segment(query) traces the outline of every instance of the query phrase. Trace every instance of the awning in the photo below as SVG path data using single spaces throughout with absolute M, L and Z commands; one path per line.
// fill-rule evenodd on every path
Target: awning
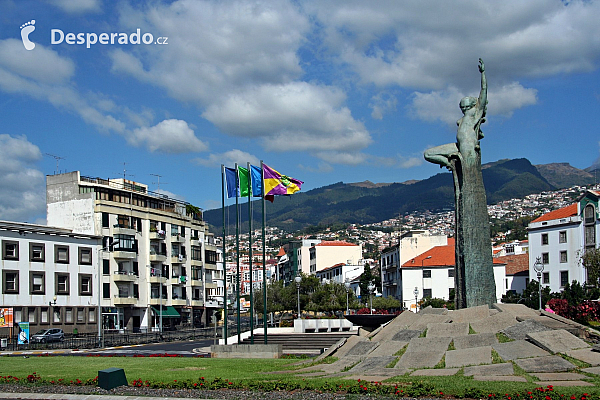
M 162 317 L 165 318 L 178 318 L 181 316 L 178 312 L 174 307 L 170 306 L 163 306 L 162 309 Z M 160 317 L 160 309 L 153 306 L 151 307 L 156 316 Z

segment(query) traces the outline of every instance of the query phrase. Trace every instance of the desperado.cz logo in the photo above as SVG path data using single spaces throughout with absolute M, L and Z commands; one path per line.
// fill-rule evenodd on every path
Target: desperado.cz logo
M 135 45 L 143 44 L 148 45 L 164 45 L 168 44 L 168 37 L 158 37 L 155 39 L 153 33 L 141 33 L 141 29 L 138 28 L 135 32 L 130 33 L 118 32 L 107 33 L 105 32 L 98 34 L 91 32 L 86 32 L 74 33 L 70 32 L 65 34 L 61 29 L 51 29 L 51 39 L 50 44 L 57 45 L 64 43 L 70 45 L 85 45 L 87 49 L 96 44 L 107 45 L 126 45 L 130 44 Z M 35 44 L 30 40 L 29 36 L 35 29 L 35 20 L 32 20 L 20 26 L 22 42 L 26 50 L 34 50 Z

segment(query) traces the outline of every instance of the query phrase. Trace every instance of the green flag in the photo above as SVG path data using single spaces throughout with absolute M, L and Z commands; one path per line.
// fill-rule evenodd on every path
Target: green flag
M 249 172 L 247 168 L 240 167 L 238 166 L 240 197 L 248 197 L 249 195 Z

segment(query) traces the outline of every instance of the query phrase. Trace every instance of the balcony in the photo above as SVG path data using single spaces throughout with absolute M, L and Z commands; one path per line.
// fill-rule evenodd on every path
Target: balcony
M 394 262 L 394 263 L 387 264 L 387 265 L 383 267 L 384 270 L 395 269 L 397 269 L 398 265 L 398 264 Z
M 113 252 L 111 253 L 114 259 L 135 259 L 137 258 L 137 254 L 134 249 L 120 248 L 115 248 Z
M 186 258 L 184 255 L 180 254 L 171 257 L 171 264 L 181 264 L 186 262 Z
M 398 284 L 396 280 L 386 280 L 382 282 L 383 284 L 383 286 L 397 286 L 397 284 Z
M 191 265 L 194 266 L 202 267 L 204 263 L 202 262 L 204 261 L 191 259 Z
M 165 240 L 166 236 L 166 233 L 163 231 L 151 231 L 149 234 L 150 241 L 151 240 Z
M 181 234 L 177 234 L 175 235 L 171 235 L 171 243 L 184 243 L 185 241 L 185 237 L 180 235 Z
M 126 235 L 134 236 L 136 234 L 136 230 L 132 228 L 127 225 L 118 224 L 114 224 L 116 225 L 113 225 L 113 232 L 112 230 L 113 235 L 121 234 Z
M 172 276 L 169 281 L 169 284 L 174 285 L 185 284 L 187 281 L 187 276 Z
M 138 301 L 138 299 L 133 296 L 115 295 L 113 299 L 113 304 L 116 305 L 135 305 Z
M 207 299 L 207 301 L 205 303 L 205 307 L 210 308 L 217 308 L 222 307 L 222 300 L 220 303 L 218 300 L 214 299 Z
M 113 281 L 118 282 L 134 282 L 138 280 L 139 276 L 134 274 L 133 272 L 121 271 L 115 271 L 113 275 Z
M 217 283 L 213 281 L 206 281 L 204 285 L 206 289 L 216 289 L 217 287 Z
M 201 280 L 195 279 L 191 279 L 191 286 L 194 287 L 199 287 L 203 286 L 203 281 Z
M 166 254 L 159 253 L 151 250 L 149 258 L 150 262 L 164 262 L 168 259 L 167 258 Z
M 213 251 L 217 251 L 217 246 L 213 243 L 205 242 L 205 250 Z
M 204 266 L 205 270 L 216 270 L 214 271 L 218 270 L 218 268 L 216 264 L 214 264 L 206 263 Z
M 185 299 L 172 299 L 171 304 L 174 306 L 186 306 L 187 304 L 187 299 L 183 298 Z
M 201 244 L 200 239 L 196 237 L 192 237 L 190 240 L 190 245 L 193 246 L 198 246 L 198 248 Z
M 204 304 L 203 300 L 199 299 L 195 300 L 193 298 L 190 305 L 193 306 L 200 307 L 204 306 Z
M 155 298 L 151 298 L 149 302 L 150 305 L 160 305 L 161 302 L 159 298 L 157 297 Z M 162 303 L 163 306 L 166 306 L 167 302 L 166 298 L 163 298 Z
M 167 282 L 167 278 L 165 277 L 160 276 L 156 275 L 151 275 L 149 278 L 149 282 L 152 283 L 160 283 L 164 284 Z

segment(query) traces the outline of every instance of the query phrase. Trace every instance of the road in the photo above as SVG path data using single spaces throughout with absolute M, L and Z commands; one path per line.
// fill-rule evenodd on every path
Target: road
M 130 346 L 111 348 L 97 349 L 91 350 L 80 354 L 84 355 L 96 354 L 101 355 L 124 355 L 128 356 L 139 355 L 166 354 L 175 355 L 181 355 L 186 357 L 199 356 L 203 356 L 210 353 L 210 346 L 215 342 L 211 339 L 209 340 L 171 342 L 167 342 Z

